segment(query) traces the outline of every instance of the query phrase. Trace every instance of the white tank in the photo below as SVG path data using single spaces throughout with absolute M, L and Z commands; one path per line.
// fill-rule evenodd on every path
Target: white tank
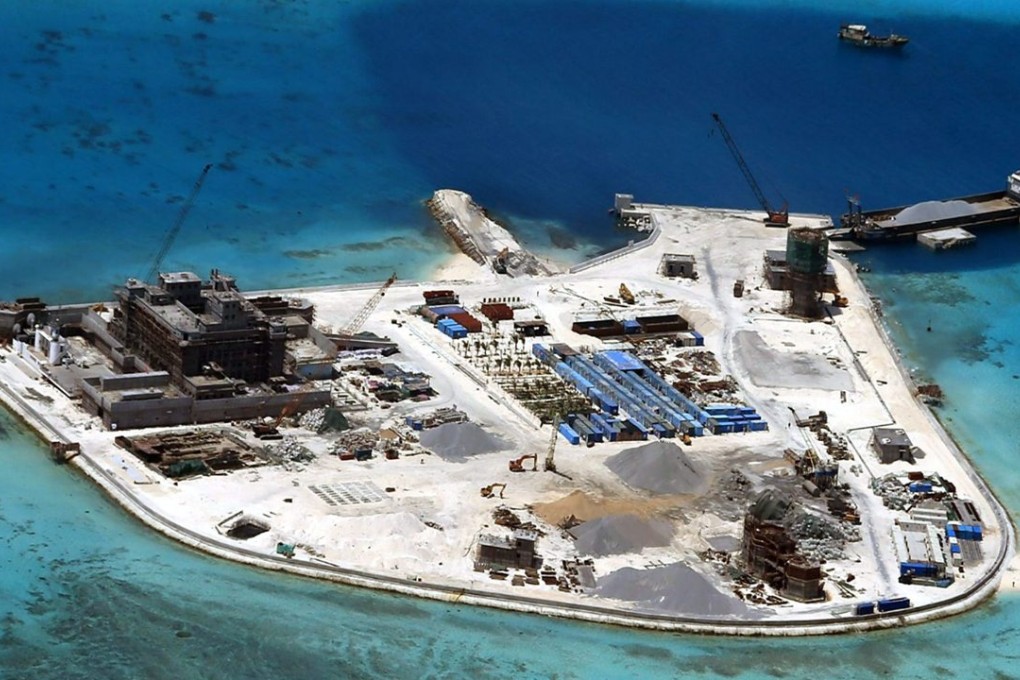
M 42 351 L 42 328 L 38 325 L 34 325 L 34 348 L 38 351 Z
M 62 341 L 56 337 L 55 337 L 49 342 L 48 361 L 51 366 L 59 365 L 62 352 Z

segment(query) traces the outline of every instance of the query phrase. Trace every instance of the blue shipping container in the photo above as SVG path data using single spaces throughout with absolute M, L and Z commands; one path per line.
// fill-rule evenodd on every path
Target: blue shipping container
M 902 610 L 910 607 L 910 598 L 902 597 L 897 598 L 890 598 L 879 600 L 877 606 L 879 612 L 884 612 Z
M 855 608 L 855 615 L 860 616 L 865 615 L 869 615 L 874 614 L 875 610 L 875 602 L 863 602 L 857 604 Z
M 566 423 L 561 423 L 558 428 L 559 433 L 572 445 L 578 445 L 580 442 L 580 436 Z

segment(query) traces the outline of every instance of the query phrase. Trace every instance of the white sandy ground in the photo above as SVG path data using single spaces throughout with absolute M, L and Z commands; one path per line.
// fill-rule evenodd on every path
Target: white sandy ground
M 762 286 L 762 250 L 784 247 L 786 231 L 763 227 L 753 213 L 665 207 L 654 215 L 661 232 L 651 246 L 579 273 L 547 278 L 507 279 L 480 268 L 464 256 L 453 257 L 436 278 L 456 285 L 463 303 L 475 309 L 483 298 L 518 296 L 546 318 L 556 341 L 597 349 L 601 341 L 569 331 L 575 311 L 592 312 L 625 281 L 637 296 L 641 310 L 661 313 L 676 311 L 694 322 L 725 371 L 736 378 L 747 400 L 769 420 L 770 432 L 702 437 L 686 450 L 692 457 L 726 471 L 738 455 L 748 462 L 744 470 L 765 487 L 770 475 L 786 473 L 782 450 L 807 447 L 805 436 L 792 422 L 791 406 L 801 417 L 825 409 L 832 429 L 849 437 L 862 472 L 853 475 L 847 462 L 841 463 L 841 479 L 849 482 L 862 513 L 864 541 L 847 545 L 848 559 L 828 562 L 825 569 L 836 578 L 853 572 L 860 596 L 843 600 L 830 584 L 824 604 L 792 604 L 760 612 L 767 618 L 789 621 L 846 618 L 851 602 L 905 594 L 918 606 L 962 595 L 998 567 L 1000 551 L 1012 558 L 1012 528 L 996 519 L 1004 516 L 929 412 L 913 394 L 872 315 L 870 299 L 843 258 L 834 258 L 841 287 L 851 306 L 836 313 L 834 325 L 789 320 L 778 313 L 784 296 Z M 299 430 L 287 430 L 321 455 L 309 465 L 266 467 L 172 483 L 113 445 L 114 435 L 77 410 L 22 361 L 3 349 L 0 373 L 5 401 L 20 399 L 72 440 L 81 442 L 86 456 L 122 481 L 143 504 L 198 533 L 221 540 L 218 525 L 239 512 L 270 522 L 271 531 L 238 545 L 272 554 L 277 541 L 299 544 L 298 557 L 419 582 L 464 587 L 482 592 L 543 598 L 550 602 L 611 605 L 626 613 L 633 605 L 540 586 L 514 587 L 473 571 L 471 558 L 479 534 L 504 531 L 491 522 L 491 511 L 503 502 L 547 531 L 538 548 L 550 565 L 575 556 L 571 539 L 527 510 L 531 505 L 556 501 L 579 489 L 595 499 L 613 499 L 643 508 L 672 501 L 626 487 L 602 462 L 635 444 L 612 443 L 589 449 L 558 442 L 557 464 L 572 480 L 545 472 L 509 474 L 506 461 L 524 453 L 544 453 L 549 435 L 455 351 L 450 341 L 410 311 L 434 283 L 394 285 L 364 327 L 397 340 L 403 352 L 397 359 L 430 373 L 439 396 L 424 404 L 403 404 L 367 415 L 373 423 L 452 404 L 466 411 L 475 422 L 515 444 L 515 450 L 478 456 L 461 463 L 427 455 L 344 463 L 326 454 L 327 443 Z M 886 510 L 868 487 L 869 475 L 912 469 L 940 473 L 957 485 L 960 495 L 973 499 L 986 523 L 983 564 L 973 565 L 948 589 L 900 586 L 889 531 L 899 514 Z M 682 511 L 673 516 L 676 531 L 672 546 L 597 559 L 596 575 L 686 560 L 702 573 L 713 572 L 695 556 L 712 536 L 739 536 L 741 523 L 708 514 L 686 516 Z M 867 446 L 871 427 L 896 423 L 928 454 L 916 464 L 880 465 Z M 372 295 L 374 288 L 303 291 L 316 305 L 318 322 L 341 327 Z M 394 488 L 381 503 L 332 507 L 307 487 L 369 481 L 380 489 Z M 762 378 L 809 355 L 824 357 L 830 376 L 816 384 L 804 384 L 809 372 L 799 373 L 793 383 Z M 663 279 L 656 272 L 664 252 L 695 254 L 700 277 L 697 281 Z M 760 339 L 754 367 L 744 366 L 737 338 L 752 332 Z M 505 500 L 481 498 L 478 488 L 494 482 L 507 482 Z M 973 606 L 1002 575 L 996 574 L 954 611 Z M 747 282 L 745 296 L 738 299 L 730 294 L 735 279 Z M 820 217 L 794 217 L 794 224 L 818 225 Z M 1002 587 L 1011 587 L 1018 563 L 1012 562 Z

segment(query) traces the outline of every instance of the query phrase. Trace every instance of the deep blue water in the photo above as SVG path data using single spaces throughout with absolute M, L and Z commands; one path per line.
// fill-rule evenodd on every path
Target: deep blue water
M 917 3 L 876 2 L 852 14 L 879 29 L 909 33 L 914 42 L 901 54 L 862 51 L 839 43 L 833 33 L 848 11 L 804 9 L 798 3 L 501 1 L 369 2 L 181 0 L 168 8 L 125 0 L 101 3 L 39 2 L 0 5 L 4 135 L 0 140 L 0 237 L 21 247 L 0 252 L 0 297 L 38 293 L 55 302 L 109 297 L 109 286 L 145 273 L 203 164 L 215 165 L 163 268 L 231 271 L 248 288 L 382 279 L 397 261 L 403 278 L 423 277 L 449 251 L 420 204 L 437 187 L 461 188 L 516 225 L 519 235 L 536 248 L 549 248 L 548 228 L 564 229 L 581 243 L 559 255 L 569 260 L 628 239 L 615 231 L 605 213 L 615 191 L 628 191 L 647 201 L 754 207 L 754 199 L 711 121 L 710 112 L 720 112 L 772 202 L 799 211 L 838 212 L 849 190 L 871 207 L 997 189 L 1016 164 L 1020 75 L 1010 67 L 1018 11 L 1003 3 L 999 21 L 952 21 L 942 15 L 917 16 Z
M 372 2 L 179 0 L 167 8 L 126 0 L 91 3 L 38 2 L 0 4 L 0 121 L 0 240 L 0 299 L 37 293 L 54 302 L 106 298 L 111 285 L 145 272 L 204 162 L 216 164 L 163 267 L 229 270 L 249 289 L 383 278 L 397 261 L 401 277 L 425 276 L 449 251 L 420 205 L 438 186 L 465 189 L 512 224 L 529 245 L 548 249 L 550 226 L 579 241 L 566 260 L 621 242 L 604 213 L 615 191 L 631 191 L 643 200 L 754 208 L 753 198 L 710 120 L 720 111 L 770 199 L 799 211 L 839 212 L 847 190 L 874 207 L 996 189 L 1018 162 L 1020 72 L 1010 68 L 1020 10 L 1012 4 L 875 0 L 861 8 L 836 0 L 824 11 L 804 2 L 739 0 L 691 2 Z M 651 634 L 405 599 L 260 572 L 189 552 L 144 530 L 68 469 L 51 466 L 39 444 L 4 418 L 0 478 L 0 678 L 400 677 L 819 677 L 1015 676 L 1018 597 L 1000 597 L 962 618 L 903 631 L 819 640 L 736 640 Z M 1013 458 L 1018 437 L 1020 234 L 983 232 L 975 249 L 934 255 L 916 246 L 875 250 L 862 256 L 908 364 L 939 382 L 950 396 L 942 416 L 1014 514 L 1020 509 L 1020 480 Z M 834 29 L 848 18 L 912 36 L 903 55 L 863 52 L 837 43 Z

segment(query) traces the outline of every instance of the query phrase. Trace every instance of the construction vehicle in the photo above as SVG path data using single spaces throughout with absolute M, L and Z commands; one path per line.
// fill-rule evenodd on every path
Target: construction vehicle
M 212 168 L 213 164 L 206 164 L 203 168 L 190 193 L 183 203 L 176 219 L 171 228 L 166 234 L 163 242 L 155 257 L 148 273 L 144 280 L 150 283 L 154 283 L 165 256 L 167 255 L 189 214 L 209 172 Z
M 509 254 L 509 247 L 505 247 L 493 258 L 492 265 L 494 271 L 499 274 L 507 274 L 507 270 Z
M 557 470 L 554 459 L 554 455 L 557 441 L 558 431 L 560 420 L 559 415 L 553 419 L 551 430 L 552 431 L 548 446 L 544 463 L 544 471 L 557 472 Z
M 388 289 L 397 279 L 396 273 L 393 273 L 351 320 L 336 336 L 331 336 L 337 344 L 340 349 L 344 349 L 348 347 L 356 334 L 361 330 L 361 328 L 378 305 Z
M 525 471 L 524 464 L 526 460 L 531 459 L 533 463 L 531 471 L 537 471 L 537 454 L 529 454 L 520 457 L 520 458 L 509 461 L 509 470 L 512 472 L 521 472 Z
M 305 382 L 302 386 L 293 392 L 293 398 L 284 405 L 280 412 L 272 423 L 259 422 L 257 421 L 252 425 L 252 429 L 255 435 L 260 439 L 277 439 L 281 438 L 278 429 L 284 419 L 291 415 L 296 411 L 307 392 L 315 385 L 311 380 Z
M 630 290 L 625 283 L 621 283 L 619 289 L 619 296 L 622 301 L 630 305 L 636 304 L 636 300 L 634 294 Z
M 499 498 L 504 498 L 504 492 L 506 487 L 506 483 L 493 483 L 480 489 L 480 495 L 485 498 L 492 498 L 495 494 L 495 488 L 499 486 Z
M 784 227 L 789 226 L 789 213 L 785 201 L 781 210 L 774 210 L 752 174 L 738 147 L 718 114 L 712 113 L 712 117 L 721 133 L 728 148 L 747 182 L 752 190 L 759 204 L 766 213 L 765 224 L 769 226 L 775 226 Z

